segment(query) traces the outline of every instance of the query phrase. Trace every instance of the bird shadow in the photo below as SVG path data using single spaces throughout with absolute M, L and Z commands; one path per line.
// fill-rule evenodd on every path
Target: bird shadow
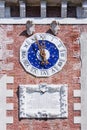
M 55 36 L 55 35 L 52 31 L 51 29 L 50 29 L 45 32 L 51 34 Z
M 27 35 L 27 30 L 25 30 L 21 32 L 19 36 L 22 36 L 29 37 L 28 33 Z

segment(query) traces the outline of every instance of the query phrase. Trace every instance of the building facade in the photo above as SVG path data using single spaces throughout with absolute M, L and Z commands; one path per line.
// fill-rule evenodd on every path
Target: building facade
M 33 0 L 35 1 L 29 0 L 13 0 L 15 1 L 7 0 L 2 0 L 0 3 L 0 107 L 1 105 L 0 112 L 1 117 L 0 122 L 0 129 L 3 130 L 60 130 L 87 130 L 86 120 L 87 122 L 87 108 L 86 97 L 87 93 L 86 84 L 86 68 L 87 62 L 86 64 L 87 56 L 86 58 L 87 51 L 86 47 L 87 37 L 87 0 Z M 45 54 L 41 55 L 42 50 Z

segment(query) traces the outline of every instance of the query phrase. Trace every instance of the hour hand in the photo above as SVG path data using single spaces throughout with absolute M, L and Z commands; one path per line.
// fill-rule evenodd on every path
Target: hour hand
M 42 39 L 42 43 L 41 45 L 35 36 L 36 42 L 37 43 L 40 53 L 41 60 L 41 64 L 43 64 L 44 65 L 49 63 L 47 59 L 46 61 L 46 57 L 45 44 L 43 40 Z
M 46 59 L 46 54 L 45 49 L 41 49 L 40 52 L 41 60 L 42 58 L 41 64 L 48 64 L 49 63 Z

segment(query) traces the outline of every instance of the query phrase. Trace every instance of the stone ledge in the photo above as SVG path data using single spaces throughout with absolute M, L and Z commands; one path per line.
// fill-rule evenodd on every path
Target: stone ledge
M 6 93 L 7 91 L 6 96 L 7 97 L 13 97 L 13 90 L 7 90 Z
M 11 116 L 7 117 L 6 118 L 6 124 L 12 124 L 13 122 L 13 117 Z
M 6 106 L 6 110 L 13 110 L 14 106 L 14 104 L 12 103 L 7 103 Z
M 81 110 L 81 103 L 74 103 L 74 107 L 73 105 L 74 109 L 75 110 Z
M 74 119 L 74 123 L 76 124 L 80 124 L 81 122 L 81 117 L 77 116 L 75 116 Z
M 81 97 L 81 90 L 74 90 L 73 92 L 73 96 L 76 97 Z
M 53 21 L 55 20 L 59 22 L 61 24 L 79 24 L 77 25 L 82 24 L 87 24 L 87 18 L 82 18 L 84 19 L 80 18 L 82 19 L 72 18 L 38 18 L 40 17 L 36 18 L 23 18 L 18 17 L 14 18 L 1 18 L 0 20 L 0 24 L 23 24 L 21 25 L 26 24 L 27 21 L 30 20 L 34 22 L 34 24 L 49 24 Z

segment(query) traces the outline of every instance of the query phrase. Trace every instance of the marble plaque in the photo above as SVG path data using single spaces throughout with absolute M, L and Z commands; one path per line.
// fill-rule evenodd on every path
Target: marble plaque
M 67 93 L 68 93 L 67 90 L 67 85 L 65 84 L 56 85 L 52 84 L 51 85 L 45 84 L 41 84 L 37 85 L 19 85 L 19 117 L 22 118 L 67 118 L 68 116 L 68 105 L 67 98 L 68 100 Z

